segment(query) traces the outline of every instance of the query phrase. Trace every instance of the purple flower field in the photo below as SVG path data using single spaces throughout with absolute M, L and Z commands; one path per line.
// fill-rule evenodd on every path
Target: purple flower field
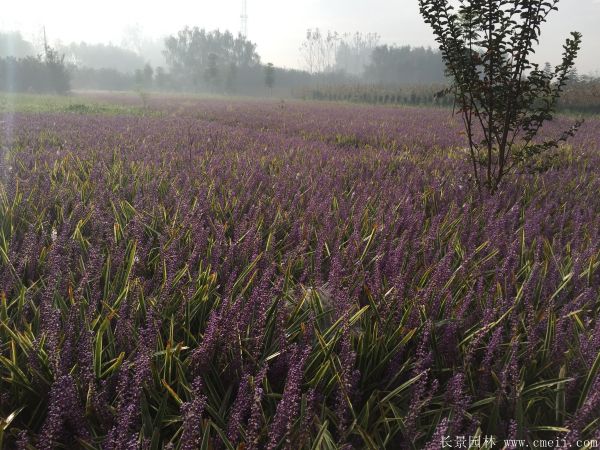
M 512 176 L 494 197 L 481 197 L 471 185 L 462 127 L 448 109 L 398 108 L 293 102 L 151 98 L 149 114 L 116 115 L 57 112 L 0 114 L 0 448 L 17 449 L 439 449 L 445 436 L 473 438 L 472 448 L 503 448 L 503 439 L 554 439 L 578 449 L 600 438 L 600 119 L 590 118 L 546 171 Z M 571 121 L 562 117 L 543 131 L 555 134 Z M 133 103 L 136 98 L 102 98 L 105 102 Z M 496 445 L 482 446 L 492 436 Z

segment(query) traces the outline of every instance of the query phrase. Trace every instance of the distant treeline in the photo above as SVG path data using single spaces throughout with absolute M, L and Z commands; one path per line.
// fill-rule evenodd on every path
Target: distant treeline
M 351 33 L 342 34 L 330 31 L 324 32 L 317 28 L 307 30 L 306 36 L 300 49 L 301 55 L 306 69 L 312 74 L 318 75 L 325 73 L 341 76 L 348 75 L 363 82 L 381 84 L 402 84 L 413 83 L 417 84 L 440 83 L 445 82 L 444 67 L 440 53 L 430 48 L 405 46 L 385 45 L 379 45 L 380 36 L 375 33 Z
M 309 100 L 340 101 L 348 102 L 389 105 L 433 105 L 452 106 L 452 100 L 450 96 L 438 95 L 447 87 L 442 84 L 405 84 L 401 85 L 389 84 L 376 84 L 357 83 L 353 84 L 333 84 L 316 87 L 307 87 L 294 91 L 294 95 L 298 98 Z
M 132 74 L 136 70 L 142 68 L 147 62 L 144 57 L 131 50 L 110 44 L 89 44 L 82 42 L 80 43 L 72 43 L 68 45 L 59 47 L 58 50 L 65 54 L 67 62 L 75 67 L 94 69 L 113 69 L 119 72 Z
M 113 90 L 134 90 L 138 85 L 135 74 L 126 74 L 113 69 L 101 69 L 79 68 L 72 65 L 60 64 L 56 65 L 48 64 L 43 57 L 29 57 L 17 58 L 12 57 L 0 58 L 0 91 L 11 92 L 22 92 L 52 94 L 65 94 L 74 89 Z
M 233 70 L 230 66 L 226 68 L 230 73 L 225 72 L 223 79 L 216 75 L 209 85 L 202 79 L 197 83 L 171 74 L 161 67 L 153 68 L 148 65 L 131 73 L 124 73 L 111 68 L 97 69 L 85 67 L 78 67 L 72 64 L 50 64 L 42 57 L 32 57 L 18 58 L 0 58 L 0 91 L 9 92 L 54 93 L 64 94 L 72 90 L 93 90 L 128 91 L 141 89 L 151 91 L 201 92 L 206 91 L 218 94 L 247 95 L 270 95 L 271 91 L 266 85 L 265 80 L 266 65 L 260 64 Z M 289 69 L 273 68 L 275 84 L 273 94 L 281 96 L 289 96 L 292 88 L 311 84 L 312 78 L 307 72 Z M 329 79 L 323 75 L 322 80 Z
M 378 45 L 379 35 L 372 33 L 337 34 L 329 32 L 325 34 L 316 29 L 309 31 L 301 52 L 309 70 L 274 68 L 272 83 L 274 89 L 266 89 L 266 75 L 267 65 L 262 63 L 255 44 L 240 35 L 236 36 L 227 31 L 209 31 L 195 27 L 186 27 L 164 41 L 163 54 L 166 66 L 151 66 L 142 54 L 110 44 L 88 44 L 84 42 L 58 46 L 57 50 L 64 58 L 64 65 L 70 75 L 71 87 L 76 89 L 128 90 L 141 88 L 148 89 L 262 95 L 267 91 L 282 95 L 304 87 L 363 82 L 378 84 L 409 83 L 440 83 L 444 80 L 440 55 L 431 49 Z M 0 58 L 14 57 L 9 65 L 19 73 L 33 70 L 39 73 L 29 73 L 16 84 L 3 83 L 1 87 L 20 90 L 47 91 L 46 87 L 36 80 L 43 77 L 28 55 L 34 52 L 34 47 L 17 33 L 0 33 Z
M 445 82 L 444 67 L 440 53 L 429 48 L 404 46 L 399 47 L 383 45 L 374 48 L 371 54 L 370 62 L 364 69 L 363 79 L 367 82 L 381 84 L 424 84 L 441 83 Z
M 577 77 L 569 83 L 567 85 L 559 100 L 559 108 L 564 111 L 569 111 L 593 114 L 600 114 L 600 77 L 594 77 L 585 76 L 581 77 Z
M 329 84 L 318 86 L 309 86 L 294 90 L 294 97 L 309 100 L 338 101 L 373 104 L 452 106 L 453 100 L 451 95 L 440 95 L 446 86 L 442 84 L 405 84 L 401 85 L 393 84 L 370 84 L 362 82 L 352 84 Z M 558 110 L 562 112 L 570 112 L 590 114 L 600 114 L 600 78 L 586 76 L 572 79 L 565 88 L 558 103 Z
M 229 95 L 296 97 L 317 100 L 344 101 L 381 104 L 439 105 L 452 106 L 452 97 L 437 95 L 447 83 L 439 51 L 421 47 L 379 45 L 379 36 L 374 33 L 341 34 L 317 29 L 308 30 L 300 52 L 308 70 L 282 69 L 262 62 L 255 44 L 242 36 L 222 31 L 187 27 L 164 40 L 164 66 L 152 66 L 142 53 L 110 44 L 72 44 L 55 49 L 45 45 L 43 55 L 29 56 L 35 47 L 16 33 L 0 33 L 0 90 L 21 92 L 66 93 L 70 90 L 103 90 L 126 91 L 136 90 L 190 92 L 206 92 Z M 578 76 L 574 73 L 560 100 L 560 109 L 589 113 L 600 113 L 600 78 Z M 156 52 L 155 48 L 146 51 Z
M 0 59 L 0 90 L 11 92 L 25 92 L 67 94 L 70 90 L 70 76 L 64 63 L 63 57 L 59 56 L 55 51 L 48 47 L 46 48 L 45 56 L 17 58 L 9 57 Z
M 29 41 L 25 40 L 19 32 L 0 32 L 0 58 L 11 56 L 17 59 L 35 55 L 34 46 Z

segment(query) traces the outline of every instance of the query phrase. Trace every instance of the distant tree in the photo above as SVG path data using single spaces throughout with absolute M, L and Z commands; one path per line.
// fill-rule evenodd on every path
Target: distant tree
M 32 44 L 24 39 L 19 32 L 0 32 L 0 57 L 2 58 L 6 57 L 23 58 L 29 56 L 34 56 L 36 53 Z
M 64 62 L 65 55 L 60 55 L 56 50 L 49 46 L 44 33 L 44 61 L 47 72 L 47 79 L 50 85 L 49 90 L 61 95 L 67 94 L 70 90 L 70 76 Z
M 347 33 L 341 35 L 336 31 L 323 32 L 318 28 L 308 29 L 300 48 L 302 60 L 308 72 L 312 74 L 321 73 L 339 73 L 343 72 L 352 75 L 361 75 L 370 60 L 372 52 L 379 42 L 380 36 L 376 33 L 364 33 L 357 32 L 353 34 Z
M 564 45 L 562 62 L 549 74 L 530 60 L 540 36 L 540 28 L 551 11 L 557 9 L 558 0 L 462 0 L 456 9 L 449 0 L 419 0 L 421 14 L 433 30 L 452 83 L 450 90 L 454 97 L 465 126 L 475 182 L 480 189 L 485 188 L 491 193 L 496 192 L 505 175 L 515 168 L 531 165 L 538 155 L 545 155 L 575 133 L 582 122 L 576 122 L 573 127 L 554 139 L 539 139 L 538 133 L 545 121 L 551 120 L 560 95 L 568 79 L 581 43 L 581 33 L 573 32 Z
M 568 73 L 568 78 L 567 83 L 570 84 L 576 84 L 581 81 L 581 78 L 576 67 L 574 65 L 571 70 Z
M 441 83 L 445 82 L 444 69 L 444 64 L 440 53 L 429 48 L 402 46 L 400 47 L 384 45 L 375 47 L 371 52 L 370 63 L 364 69 L 364 78 L 369 82 L 385 84 L 424 84 Z
M 301 43 L 300 51 L 303 62 L 308 72 L 312 74 L 315 70 L 317 57 L 316 40 L 313 36 L 313 32 L 310 28 L 307 31 L 305 40 Z M 317 27 L 315 31 L 317 34 L 317 38 L 320 38 L 320 32 Z
M 30 91 L 40 93 L 54 93 L 64 95 L 70 91 L 70 74 L 64 62 L 64 55 L 60 55 L 53 49 L 46 44 L 44 55 L 39 55 L 35 57 L 30 56 L 18 59 L 13 57 L 4 58 L 0 58 L 0 90 L 15 92 L 19 92 Z
M 350 74 L 359 76 L 363 74 L 366 66 L 370 63 L 373 51 L 377 48 L 380 37 L 377 33 L 368 33 L 364 34 L 359 32 L 352 34 L 344 34 L 341 38 L 336 50 L 335 61 L 335 69 Z
M 265 84 L 271 94 L 272 94 L 272 90 L 275 82 L 275 69 L 273 64 L 272 63 L 268 63 L 265 67 Z
M 221 32 L 217 30 L 209 32 L 203 29 L 186 27 L 175 36 L 171 36 L 166 39 L 164 55 L 169 66 L 171 73 L 185 83 L 196 84 L 201 76 L 206 81 L 211 80 L 209 84 L 216 82 L 216 72 L 226 73 L 232 63 L 236 66 L 236 73 L 246 73 L 253 67 L 258 67 L 260 63 L 260 58 L 256 51 L 256 45 L 239 34 L 236 38 L 229 31 Z
M 73 88 L 78 89 L 110 90 L 125 91 L 130 91 L 136 88 L 135 80 L 133 74 L 123 73 L 111 68 L 105 69 L 95 69 L 83 67 L 79 68 L 71 65 L 70 70 Z
M 327 33 L 320 42 L 319 53 L 320 71 L 330 72 L 335 70 L 335 60 L 339 43 L 340 43 L 340 37 L 338 33 L 334 31 L 335 32 L 328 31 Z
M 215 89 L 216 89 L 218 82 L 218 73 L 219 75 L 218 66 L 218 55 L 215 53 L 210 53 L 208 56 L 208 60 L 204 75 L 206 81 L 208 85 Z
M 226 90 L 231 93 L 235 91 L 236 89 L 237 74 L 238 70 L 236 64 L 232 62 L 228 66 L 227 70 L 226 79 Z
M 77 67 L 81 68 L 85 67 L 95 69 L 105 69 L 110 68 L 125 73 L 133 74 L 137 68 L 142 67 L 145 62 L 144 58 L 133 51 L 109 44 L 90 44 L 82 42 L 80 43 L 71 43 L 70 45 L 61 47 L 60 51 L 64 53 L 69 61 L 72 61 Z
M 167 86 L 168 80 L 168 76 L 163 66 L 158 66 L 156 69 L 155 74 L 155 78 L 156 86 L 160 89 L 165 89 Z
M 136 84 L 138 88 L 141 87 L 144 83 L 144 73 L 142 69 L 136 69 L 134 73 L 135 84 Z
M 143 83 L 145 87 L 151 87 L 153 83 L 154 75 L 154 71 L 152 67 L 148 62 L 144 67 L 143 72 Z
M 335 60 L 338 46 L 340 41 L 340 37 L 338 33 L 329 31 L 325 34 L 318 28 L 313 29 L 308 29 L 305 36 L 305 40 L 302 43 L 300 50 L 304 63 L 309 73 L 332 72 L 335 68 Z

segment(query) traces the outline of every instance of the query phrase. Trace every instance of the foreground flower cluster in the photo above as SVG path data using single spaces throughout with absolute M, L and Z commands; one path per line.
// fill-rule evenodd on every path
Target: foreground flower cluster
M 549 171 L 515 176 L 497 197 L 479 198 L 470 184 L 460 129 L 446 111 L 264 102 L 185 101 L 157 101 L 152 116 L 103 116 L 68 114 L 19 114 L 1 117 L 0 200 L 0 448 L 160 449 L 439 448 L 443 436 L 494 436 L 498 439 L 600 439 L 600 151 L 600 122 L 590 119 L 571 146 L 563 149 Z

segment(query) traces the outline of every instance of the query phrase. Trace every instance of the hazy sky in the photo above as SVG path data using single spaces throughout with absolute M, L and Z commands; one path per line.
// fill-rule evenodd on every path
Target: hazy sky
M 186 0 L 157 1 L 153 0 L 105 0 L 101 1 L 63 0 L 21 0 L 3 2 L 0 18 L 0 30 L 21 30 L 26 38 L 39 37 L 41 28 L 45 24 L 50 41 L 54 42 L 58 39 L 65 43 L 76 41 L 121 43 L 127 30 L 137 26 L 145 36 L 156 37 L 174 33 L 185 25 L 238 32 L 240 28 L 241 0 L 194 1 Z M 307 29 L 316 27 L 344 32 L 378 32 L 382 43 L 392 43 L 416 45 L 435 45 L 431 32 L 419 17 L 417 0 L 299 0 L 295 2 L 288 0 L 248 0 L 248 38 L 258 44 L 258 51 L 264 61 L 287 67 L 301 67 L 301 59 L 298 50 Z M 542 45 L 537 54 L 539 62 L 549 61 L 554 64 L 559 61 L 562 43 L 572 29 L 583 33 L 583 47 L 576 64 L 581 74 L 600 71 L 600 0 L 560 0 L 558 12 L 554 12 L 542 31 Z

